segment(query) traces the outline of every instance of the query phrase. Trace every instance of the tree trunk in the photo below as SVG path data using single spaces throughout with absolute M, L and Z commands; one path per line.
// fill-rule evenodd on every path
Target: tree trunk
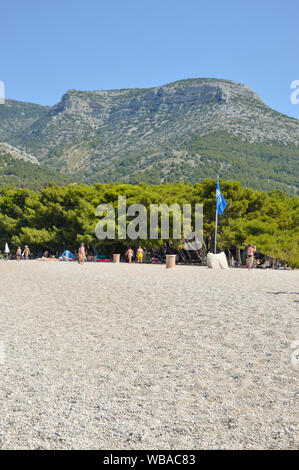
M 178 249 L 178 251 L 182 259 L 185 264 L 188 264 L 187 260 L 182 250 L 180 249 Z
M 240 266 L 241 266 L 241 258 L 240 247 L 238 246 L 236 246 L 236 253 L 237 265 Z
M 227 254 L 228 262 L 229 266 L 232 266 L 232 258 L 233 260 L 232 255 L 230 248 L 227 248 Z
M 185 250 L 188 260 L 189 258 L 189 263 L 192 264 L 192 260 L 189 250 Z

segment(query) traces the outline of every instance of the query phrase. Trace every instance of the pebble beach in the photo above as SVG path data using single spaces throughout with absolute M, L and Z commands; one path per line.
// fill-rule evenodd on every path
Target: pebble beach
M 8 261 L 0 263 L 0 342 L 2 346 L 0 365 L 0 449 L 297 449 L 299 445 L 299 369 L 291 363 L 292 342 L 299 340 L 299 271 L 229 269 L 225 271 L 193 266 L 179 266 L 166 270 L 164 265 L 149 265 L 101 263 L 86 263 L 82 266 L 74 262 Z

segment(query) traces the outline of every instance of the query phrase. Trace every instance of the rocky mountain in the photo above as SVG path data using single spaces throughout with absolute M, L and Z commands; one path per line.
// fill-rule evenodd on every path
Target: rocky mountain
M 8 154 L 14 159 L 26 161 L 37 164 L 39 164 L 37 158 L 21 150 L 6 143 L 2 142 L 0 142 L 0 156 L 6 155 Z
M 28 128 L 35 122 L 48 112 L 49 107 L 36 104 L 22 102 L 6 99 L 4 104 L 0 104 L 0 140 L 10 142 L 11 136 L 15 136 L 19 132 L 23 133 Z
M 226 80 L 201 78 L 185 80 L 149 89 L 134 89 L 87 91 L 70 90 L 64 95 L 59 103 L 51 108 L 13 102 L 0 106 L 0 135 L 2 139 L 35 156 L 40 162 L 87 182 L 101 181 L 105 182 L 117 180 L 131 182 L 148 181 L 153 183 L 180 180 L 198 181 L 206 177 L 214 177 L 218 173 L 225 179 L 240 179 L 243 183 L 258 189 L 280 188 L 290 192 L 299 191 L 299 121 L 272 110 L 246 85 Z M 3 114 L 11 117 L 13 124 L 9 125 Z M 6 105 L 11 109 L 5 112 Z
M 0 187 L 9 185 L 14 187 L 21 186 L 30 187 L 36 189 L 41 187 L 49 182 L 54 182 L 60 184 L 66 184 L 71 182 L 71 179 L 43 165 L 41 165 L 35 157 L 24 152 L 6 143 L 0 142 Z

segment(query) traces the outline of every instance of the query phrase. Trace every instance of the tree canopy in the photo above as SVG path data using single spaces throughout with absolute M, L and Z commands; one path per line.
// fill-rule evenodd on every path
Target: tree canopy
M 142 183 L 135 185 L 117 183 L 88 185 L 76 184 L 61 186 L 51 183 L 40 190 L 4 188 L 0 188 L 0 242 L 2 250 L 5 242 L 9 242 L 13 250 L 19 245 L 28 244 L 34 250 L 48 250 L 61 252 L 66 249 L 75 250 L 79 243 L 83 242 L 106 253 L 111 253 L 114 248 L 125 250 L 127 246 L 140 244 L 140 240 L 98 240 L 95 234 L 95 227 L 99 220 L 96 216 L 96 209 L 99 204 L 110 203 L 117 209 L 118 196 L 126 196 L 128 205 L 141 202 L 148 210 L 150 204 L 187 204 L 204 203 L 204 239 L 208 250 L 213 248 L 215 223 L 215 197 L 216 179 L 206 179 L 203 183 L 194 185 L 181 183 L 153 185 Z M 249 243 L 255 243 L 259 251 L 264 254 L 287 263 L 294 267 L 299 267 L 299 196 L 288 197 L 284 192 L 277 190 L 267 193 L 245 188 L 237 181 L 221 181 L 221 190 L 228 204 L 224 214 L 219 217 L 219 226 L 218 245 L 220 249 L 243 246 Z M 154 240 L 148 239 L 141 242 L 145 247 L 156 248 L 173 240 Z

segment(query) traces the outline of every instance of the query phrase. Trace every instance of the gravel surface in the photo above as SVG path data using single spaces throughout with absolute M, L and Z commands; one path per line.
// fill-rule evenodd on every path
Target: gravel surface
M 298 400 L 299 396 L 299 370 L 291 365 L 291 342 L 299 339 L 298 317 L 299 305 L 299 271 L 245 270 L 214 271 L 207 268 L 180 266 L 168 271 L 165 266 L 89 263 L 81 266 L 76 263 L 25 261 L 0 262 L 1 295 L 0 339 L 6 353 L 0 364 L 1 383 L 0 392 L 0 448 L 9 449 L 297 449 L 299 444 Z

